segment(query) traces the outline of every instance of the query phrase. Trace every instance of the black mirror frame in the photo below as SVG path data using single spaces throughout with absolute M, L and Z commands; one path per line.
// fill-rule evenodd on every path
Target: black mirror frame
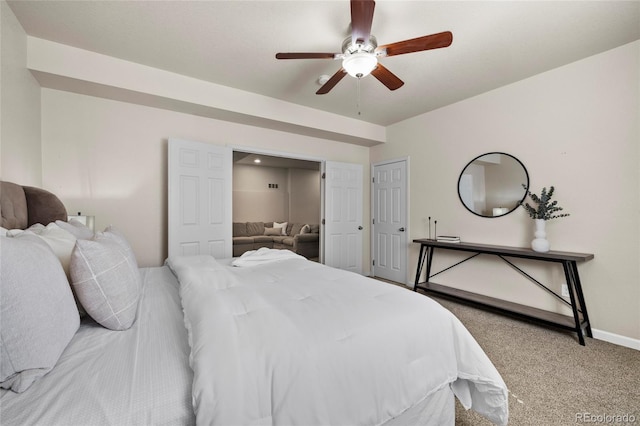
M 527 196 L 530 184 L 529 174 L 525 166 L 519 159 L 512 155 L 504 152 L 488 152 L 477 156 L 470 161 L 465 165 L 460 173 L 457 184 L 457 191 L 459 199 L 461 203 L 465 208 L 467 210 L 477 216 L 485 218 L 498 218 L 503 217 L 511 213 L 517 209 L 521 204 Z M 487 155 L 491 155 L 492 154 L 499 154 L 508 156 L 515 160 L 522 168 L 525 174 L 526 178 L 526 188 L 524 188 L 524 193 L 522 197 L 514 208 L 503 214 L 495 216 L 489 216 L 480 214 L 470 209 L 464 202 L 460 193 L 460 182 L 462 178 L 464 172 L 471 163 Z

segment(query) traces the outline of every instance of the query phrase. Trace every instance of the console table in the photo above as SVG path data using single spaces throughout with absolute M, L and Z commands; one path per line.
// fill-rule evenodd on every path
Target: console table
M 592 337 L 591 328 L 577 268 L 577 262 L 583 262 L 594 258 L 594 254 L 553 251 L 542 253 L 525 248 L 469 243 L 453 243 L 437 241 L 432 239 L 414 239 L 413 242 L 420 244 L 420 249 L 414 287 L 414 291 L 420 290 L 454 299 L 463 301 L 520 317 L 556 326 L 576 332 L 581 345 L 585 345 L 584 336 Z M 470 292 L 430 282 L 430 278 L 482 254 L 497 256 L 535 283 L 565 304 L 571 307 L 573 313 L 573 317 Z M 569 302 L 519 268 L 507 258 L 521 258 L 547 262 L 553 262 L 562 264 L 569 293 Z M 435 249 L 451 250 L 474 253 L 468 257 L 436 273 L 432 273 L 432 263 Z M 419 282 L 424 267 L 426 262 L 426 282 Z

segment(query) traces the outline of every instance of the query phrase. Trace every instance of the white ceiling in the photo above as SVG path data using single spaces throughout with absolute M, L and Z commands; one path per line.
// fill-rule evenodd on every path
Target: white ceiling
M 320 1 L 48 1 L 7 1 L 28 35 L 37 37 L 251 92 L 385 126 L 610 49 L 640 39 L 640 1 L 406 1 L 378 0 L 371 29 L 381 45 L 448 30 L 453 32 L 453 44 L 448 48 L 384 58 L 380 61 L 406 83 L 397 91 L 390 91 L 370 75 L 361 80 L 359 94 L 356 79 L 346 76 L 328 95 L 315 95 L 318 77 L 323 74 L 333 75 L 340 67 L 340 62 L 329 60 L 275 60 L 276 52 L 340 52 L 342 40 L 349 34 L 350 9 L 348 0 Z

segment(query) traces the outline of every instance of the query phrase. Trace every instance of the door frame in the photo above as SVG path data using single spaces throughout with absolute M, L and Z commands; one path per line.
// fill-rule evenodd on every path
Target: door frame
M 375 226 L 373 222 L 375 218 L 375 206 L 374 181 L 373 183 L 375 167 L 398 162 L 404 162 L 406 167 L 405 192 L 406 197 L 405 214 L 405 230 L 407 237 L 407 243 L 405 249 L 399 253 L 405 257 L 405 261 L 404 280 L 403 284 L 407 286 L 412 286 L 409 282 L 409 264 L 408 260 L 410 237 L 411 233 L 409 216 L 410 208 L 410 157 L 408 156 L 400 157 L 371 163 L 370 174 L 371 178 L 370 183 L 370 209 L 371 227 L 370 242 L 370 260 L 371 276 L 375 278 L 375 265 L 372 263 L 375 258 L 376 249 Z

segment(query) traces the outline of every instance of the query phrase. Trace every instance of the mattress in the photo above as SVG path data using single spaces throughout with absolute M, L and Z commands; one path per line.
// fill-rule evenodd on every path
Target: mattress
M 195 424 L 191 400 L 191 387 L 193 375 L 188 363 L 189 350 L 176 279 L 167 267 L 140 269 L 143 283 L 136 322 L 129 330 L 111 332 L 85 316 L 78 331 L 53 369 L 24 393 L 19 394 L 2 389 L 0 395 L 0 421 L 1 425 L 66 425 L 188 425 Z

